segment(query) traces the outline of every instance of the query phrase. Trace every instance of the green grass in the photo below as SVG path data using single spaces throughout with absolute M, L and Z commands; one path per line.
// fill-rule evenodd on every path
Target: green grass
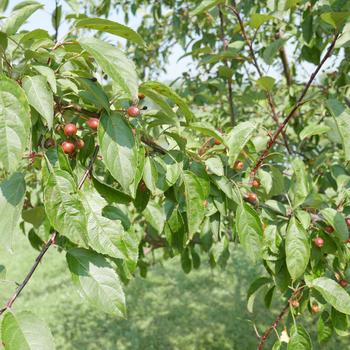
M 82 300 L 71 283 L 64 255 L 54 248 L 49 250 L 42 263 L 21 296 L 14 305 L 14 310 L 30 309 L 49 324 L 55 339 L 57 349 L 112 350 L 170 350 L 174 349 L 189 350 L 211 349 L 216 350 L 245 350 L 256 349 L 257 341 L 252 321 L 256 324 L 259 330 L 264 329 L 278 312 L 279 305 L 274 305 L 272 313 L 266 310 L 260 301 L 256 304 L 256 317 L 248 313 L 246 307 L 246 294 L 249 284 L 258 274 L 257 268 L 252 266 L 240 250 L 234 250 L 226 270 L 217 269 L 213 270 L 204 262 L 199 270 L 186 275 L 182 271 L 177 258 L 157 264 L 149 272 L 147 279 L 135 278 L 126 289 L 128 312 L 128 319 L 124 320 L 100 313 Z M 32 263 L 37 253 L 30 246 L 25 237 L 21 237 L 15 247 L 16 255 L 1 253 L 0 264 L 6 265 L 9 278 L 20 282 Z M 339 338 L 321 349 L 333 350 L 338 348 L 349 349 L 348 340 Z M 13 286 L 0 284 L 1 303 L 13 290 Z M 265 349 L 271 349 L 270 343 Z M 309 322 L 316 323 L 316 318 Z

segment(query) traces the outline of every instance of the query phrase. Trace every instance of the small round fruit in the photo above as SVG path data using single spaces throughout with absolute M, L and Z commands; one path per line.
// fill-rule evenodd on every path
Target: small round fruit
M 77 139 L 75 143 L 76 148 L 78 149 L 82 149 L 85 145 L 85 143 L 83 139 Z
M 326 225 L 328 226 L 325 226 L 324 231 L 329 234 L 333 233 L 334 232 L 334 228 L 330 225 Z
M 252 182 L 252 186 L 255 188 L 259 188 L 260 186 L 260 181 L 256 179 L 255 178 Z
M 319 312 L 319 308 L 318 304 L 314 303 L 311 305 L 311 309 L 312 313 L 317 313 Z
M 130 106 L 127 110 L 127 114 L 131 117 L 135 117 L 139 116 L 140 112 L 139 108 L 135 106 Z
M 254 204 L 257 200 L 257 196 L 256 193 L 252 192 L 248 192 L 247 195 L 247 199 L 249 202 Z
M 234 164 L 234 169 L 237 170 L 242 170 L 244 167 L 244 163 L 241 161 L 236 161 Z
M 298 308 L 299 306 L 300 305 L 298 300 L 294 299 L 290 301 L 291 306 L 294 308 Z
M 140 191 L 143 193 L 147 191 L 147 189 L 146 185 L 144 181 L 141 181 L 139 185 Z
M 217 139 L 215 139 L 214 142 L 215 145 L 220 145 L 221 143 L 221 141 Z
M 344 288 L 346 288 L 348 285 L 348 281 L 344 279 L 341 279 L 339 282 L 340 285 Z
M 143 100 L 145 98 L 145 94 L 140 92 L 138 94 L 138 99 Z
M 67 136 L 72 136 L 76 135 L 78 129 L 77 128 L 75 124 L 69 123 L 64 126 L 64 134 Z
M 74 153 L 75 149 L 75 144 L 70 141 L 65 141 L 61 144 L 62 150 L 63 148 L 64 153 L 69 154 L 70 154 Z
M 55 140 L 51 138 L 49 138 L 45 140 L 44 145 L 45 148 L 50 148 L 55 146 Z
M 346 220 L 346 224 L 349 229 L 350 229 L 350 217 L 349 217 L 344 220 Z
M 98 127 L 99 123 L 99 119 L 97 118 L 89 118 L 86 123 L 87 123 L 87 124 L 91 129 L 96 130 Z
M 313 239 L 313 241 L 315 245 L 316 246 L 320 248 L 323 247 L 324 243 L 324 239 L 320 237 L 317 237 Z

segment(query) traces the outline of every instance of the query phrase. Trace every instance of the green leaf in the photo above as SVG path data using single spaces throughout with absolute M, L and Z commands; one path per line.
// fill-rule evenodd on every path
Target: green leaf
M 150 111 L 143 114 L 143 118 L 153 117 L 157 117 L 161 123 L 168 124 L 173 125 L 171 124 L 178 125 L 179 123 L 179 119 L 178 117 L 166 100 L 166 98 L 158 92 L 146 86 L 141 85 L 138 90 L 143 93 L 155 103 L 164 113 L 160 113 L 160 115 L 154 115 L 153 111 Z
M 109 101 L 107 96 L 101 86 L 96 82 L 91 81 L 91 79 L 84 78 L 80 78 L 79 81 L 80 82 L 83 89 L 79 94 L 99 109 L 105 109 L 108 113 L 110 110 Z
M 349 22 L 347 23 L 346 23 L 342 31 L 341 35 L 337 40 L 335 47 L 336 48 L 344 47 L 346 48 L 350 46 L 350 22 Z
M 200 182 L 197 176 L 193 172 L 189 171 L 185 171 L 183 175 L 183 179 L 185 187 L 186 213 L 187 214 L 188 230 L 190 238 L 199 230 L 200 225 L 204 218 L 205 212 L 204 200 L 206 199 L 204 191 Z
M 22 217 L 24 221 L 29 223 L 31 224 L 36 228 L 40 227 L 40 226 L 43 222 L 46 216 L 45 210 L 43 206 L 36 206 L 38 207 L 31 208 L 23 211 L 22 213 Z
M 12 247 L 13 237 L 15 230 L 19 227 L 19 223 L 26 190 L 26 186 L 23 174 L 19 173 L 13 173 L 10 178 L 0 183 L 0 211 L 2 214 L 0 218 L 0 245 L 9 249 Z
M 107 313 L 125 317 L 126 313 L 125 298 L 121 283 L 118 276 L 112 267 L 103 256 L 92 251 L 80 248 L 76 248 L 68 251 L 66 256 L 69 269 L 72 276 L 73 283 L 77 285 L 82 296 L 86 298 L 89 302 L 100 310 Z
M 190 12 L 191 15 L 194 16 L 198 15 L 206 11 L 208 11 L 219 4 L 225 2 L 222 0 L 204 0 L 200 2 L 200 3 L 197 7 Z
M 115 112 L 110 116 L 104 113 L 99 123 L 98 136 L 99 142 L 104 163 L 111 174 L 120 184 L 124 190 L 131 195 L 129 187 L 135 180 L 138 162 L 138 152 L 134 137 L 130 127 L 121 114 Z
M 157 168 L 154 161 L 152 157 L 147 157 L 145 161 L 145 163 L 143 175 L 143 180 L 145 183 L 148 189 L 154 194 L 158 193 L 157 185 L 158 175 Z
M 78 28 L 87 28 L 109 33 L 126 39 L 140 45 L 145 45 L 145 42 L 141 36 L 136 32 L 130 28 L 126 26 L 116 22 L 107 19 L 99 18 L 84 18 L 79 20 L 74 24 Z
M 242 122 L 235 126 L 230 133 L 226 136 L 226 143 L 229 148 L 229 163 L 233 165 L 237 159 L 240 153 L 244 148 L 248 142 L 251 138 L 254 132 L 257 127 L 257 123 L 252 123 L 248 121 L 246 122 Z
M 9 35 L 11 35 L 15 34 L 20 27 L 34 12 L 43 7 L 43 5 L 38 3 L 32 2 L 30 4 L 14 11 L 11 14 L 5 21 L 2 27 L 2 31 Z
M 320 211 L 320 213 L 327 223 L 332 226 L 335 230 L 334 235 L 339 238 L 342 242 L 347 240 L 349 236 L 348 229 L 347 225 L 346 224 L 344 215 L 336 210 L 332 208 L 325 208 Z
M 310 336 L 302 325 L 299 324 L 298 326 L 293 325 L 291 331 L 291 335 L 287 348 L 287 350 L 312 350 L 312 344 Z
M 247 305 L 248 311 L 252 313 L 253 311 L 253 307 L 255 299 L 255 298 L 258 293 L 262 288 L 263 287 L 272 282 L 271 278 L 267 277 L 260 277 L 253 281 L 248 290 L 247 295 L 247 301 L 248 299 Z
M 331 127 L 324 125 L 315 124 L 311 124 L 307 126 L 300 132 L 299 136 L 301 140 L 305 140 L 303 139 L 308 138 L 314 135 L 320 135 L 325 133 L 329 131 Z
M 260 87 L 267 91 L 271 91 L 272 90 L 275 83 L 275 79 L 272 77 L 268 76 L 264 76 L 260 78 L 255 82 L 260 86 Z
M 126 93 L 127 97 L 131 99 L 136 97 L 138 89 L 138 80 L 134 63 L 126 57 L 124 53 L 116 47 L 110 44 L 96 38 L 84 38 L 79 41 L 82 47 L 95 59 L 97 63 L 103 70 L 117 85 L 120 88 Z
M 224 176 L 224 169 L 222 161 L 220 157 L 212 157 L 214 158 L 209 158 L 205 161 L 205 165 L 207 166 L 209 172 L 218 176 Z
M 132 198 L 128 195 L 100 181 L 100 180 L 93 176 L 92 179 L 95 188 L 103 198 L 105 198 L 108 203 L 116 203 L 127 204 L 131 202 Z
M 89 246 L 98 253 L 110 256 L 111 257 L 126 260 L 132 270 L 136 265 L 138 254 L 138 241 L 134 243 L 128 233 L 124 229 L 120 220 L 111 220 L 103 216 L 102 215 L 102 210 L 106 205 L 106 203 L 96 192 L 89 188 L 87 190 L 80 193 L 87 217 L 87 236 Z
M 256 29 L 266 22 L 274 18 L 273 16 L 265 14 L 255 13 L 251 16 L 249 23 L 249 26 Z
M 196 122 L 189 124 L 189 128 L 197 131 L 202 134 L 206 136 L 214 137 L 216 139 L 225 144 L 225 140 L 220 132 L 211 125 L 210 123 L 206 122 Z
M 167 98 L 178 106 L 180 110 L 183 114 L 186 119 L 187 123 L 195 119 L 195 117 L 193 113 L 190 109 L 185 100 L 181 97 L 174 91 L 168 86 L 159 82 L 153 81 L 149 81 L 140 85 L 140 91 L 144 92 L 146 95 L 148 90 L 152 90 Z
M 66 237 L 73 242 L 83 244 L 86 240 L 86 228 L 87 226 L 85 213 L 83 205 L 80 200 L 77 193 L 77 187 L 73 179 L 69 173 L 63 170 L 57 169 L 49 175 L 44 188 L 44 203 L 46 213 L 54 229 Z
M 317 326 L 317 337 L 319 342 L 322 343 L 329 341 L 333 333 L 333 328 L 331 320 L 327 311 L 323 311 L 318 321 Z
M 46 77 L 47 81 L 49 84 L 51 88 L 54 93 L 57 93 L 57 87 L 55 74 L 53 70 L 49 67 L 37 65 L 33 65 L 32 67 L 39 73 L 43 76 Z
M 327 12 L 321 14 L 321 19 L 325 22 L 329 24 L 335 28 L 335 29 L 339 29 L 350 17 L 350 12 Z
M 0 53 L 5 53 L 6 50 L 8 46 L 8 38 L 6 34 L 1 31 L 0 32 Z
M 24 91 L 13 81 L 5 77 L 1 77 L 0 82 L 0 136 L 1 140 L 0 147 L 0 166 L 11 172 L 17 168 L 19 162 L 28 143 L 29 139 L 31 125 L 30 114 L 30 108 Z
M 258 215 L 254 209 L 247 204 L 242 202 L 237 208 L 236 215 L 236 228 L 239 238 L 241 244 L 249 257 L 255 262 L 260 258 L 262 253 L 263 235 L 263 231 L 262 224 Z
M 264 61 L 269 65 L 271 65 L 273 62 L 277 53 L 278 53 L 279 49 L 283 47 L 287 41 L 286 39 L 278 39 L 274 41 L 268 46 L 266 48 L 264 51 L 263 56 Z
M 49 129 L 51 129 L 53 124 L 54 111 L 53 110 L 53 96 L 52 92 L 48 88 L 47 83 L 47 79 L 41 75 L 30 77 L 28 76 L 24 77 L 22 85 L 27 95 L 28 100 L 30 105 L 36 109 L 36 110 L 46 121 Z
M 338 311 L 345 314 L 350 315 L 350 295 L 346 292 L 344 288 L 340 286 L 337 282 L 329 278 L 325 277 L 321 277 L 316 279 L 314 279 L 309 286 L 315 288 L 319 292 L 320 292 L 324 299 Z
M 289 191 L 289 194 L 292 200 L 293 206 L 295 208 L 302 204 L 311 191 L 311 185 L 308 176 L 309 176 L 306 170 L 305 165 L 300 158 L 295 158 L 292 162 L 293 172 L 294 170 L 293 182 L 291 187 Z
M 285 243 L 286 261 L 288 270 L 293 280 L 295 280 L 302 276 L 308 264 L 310 257 L 310 250 L 309 237 L 307 232 L 297 221 L 294 217 L 290 221 L 287 230 Z
M 164 207 L 153 201 L 150 201 L 147 206 L 143 212 L 143 214 L 146 220 L 158 233 L 162 233 L 163 231 L 166 220 L 166 216 L 165 214 Z
M 2 320 L 1 329 L 2 342 L 4 345 L 6 350 L 54 350 L 55 348 L 54 340 L 50 330 L 46 324 L 32 313 L 28 311 L 24 311 L 16 313 L 8 311 Z
M 350 160 L 350 127 L 349 129 L 350 121 L 350 116 L 349 109 L 347 108 L 341 103 L 335 99 L 330 99 L 326 101 L 326 105 L 333 117 L 339 132 L 342 141 L 343 147 L 345 154 L 345 160 L 348 161 Z
M 340 312 L 333 308 L 332 307 L 331 313 L 331 317 L 333 326 L 336 333 L 340 336 L 348 336 L 349 334 L 349 323 L 348 316 L 345 314 Z

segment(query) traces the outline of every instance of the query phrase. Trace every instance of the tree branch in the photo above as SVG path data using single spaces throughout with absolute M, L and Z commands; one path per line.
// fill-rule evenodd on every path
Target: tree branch
M 233 6 L 227 6 L 234 14 L 238 20 L 242 35 L 249 48 L 251 59 L 252 57 L 254 67 L 255 67 L 258 73 L 259 77 L 264 76 L 260 68 L 253 48 L 253 44 L 248 35 L 245 29 L 244 24 L 240 15 L 237 9 Z M 280 126 L 279 118 L 276 110 L 275 103 L 273 97 L 269 91 L 265 92 L 269 106 L 271 110 L 272 117 L 278 126 Z M 289 146 L 287 137 L 283 130 L 282 135 L 285 146 L 289 154 L 292 154 Z
M 235 124 L 235 115 L 233 101 L 232 77 L 231 76 L 227 79 L 228 99 L 229 106 L 231 125 L 234 126 Z M 221 38 L 223 45 L 224 50 L 227 50 L 227 43 L 225 38 L 224 25 L 224 17 L 221 8 L 220 4 L 218 7 L 219 8 L 220 26 Z M 229 68 L 229 64 L 225 58 L 224 63 L 227 68 Z
M 292 300 L 296 300 L 301 297 L 300 296 L 302 292 L 302 291 L 305 287 L 305 285 L 302 285 L 301 287 L 297 289 L 293 292 L 291 297 L 288 300 L 288 302 L 284 307 L 280 313 L 276 318 L 272 324 L 268 327 L 260 337 L 260 341 L 257 350 L 263 350 L 264 345 L 272 330 L 277 328 L 280 322 L 288 312 L 290 308 L 290 304 Z
M 332 41 L 326 53 L 321 61 L 315 70 L 311 75 L 296 103 L 282 123 L 274 134 L 271 138 L 266 147 L 258 159 L 250 174 L 250 178 L 253 179 L 255 176 L 258 170 L 269 153 L 270 149 L 275 143 L 278 137 L 287 125 L 290 120 L 294 114 L 300 107 L 304 102 L 304 98 L 310 87 L 313 81 L 324 64 L 331 55 L 335 45 L 340 33 L 336 32 Z
M 13 295 L 9 298 L 5 305 L 0 311 L 0 316 L 7 310 L 11 308 L 13 304 L 19 296 L 30 280 L 42 259 L 52 244 L 54 244 L 58 233 L 56 231 L 52 233 L 50 238 L 47 242 L 43 247 L 39 254 L 36 258 L 34 263 L 25 277 L 23 281 L 17 288 Z M 89 164 L 83 176 L 78 185 L 78 189 L 81 189 L 88 175 L 91 173 L 93 165 L 96 160 L 99 149 L 99 145 L 96 145 L 95 149 Z

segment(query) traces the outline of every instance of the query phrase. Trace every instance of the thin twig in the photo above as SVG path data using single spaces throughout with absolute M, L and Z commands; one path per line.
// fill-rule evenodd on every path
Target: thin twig
M 11 308 L 13 304 L 26 286 L 37 268 L 42 259 L 52 244 L 54 244 L 57 236 L 57 232 L 56 231 L 52 233 L 50 238 L 44 246 L 37 257 L 36 257 L 35 261 L 30 270 L 26 276 L 21 284 L 19 284 L 15 292 L 9 299 L 5 305 L 0 311 L 0 316 L 7 310 Z M 88 175 L 91 173 L 93 165 L 97 157 L 99 146 L 97 145 L 95 149 L 89 164 L 83 176 L 78 185 L 78 189 L 81 189 Z
M 300 297 L 302 292 L 306 285 L 302 285 L 302 286 L 296 289 L 292 294 L 287 303 L 271 325 L 267 328 L 260 338 L 260 341 L 257 350 L 263 350 L 264 345 L 272 330 L 276 330 L 280 322 L 288 312 L 290 308 L 290 304 L 292 300 L 301 298 Z
M 0 310 L 0 315 L 1 315 L 7 310 L 12 307 L 13 304 L 27 284 L 38 266 L 43 257 L 49 248 L 54 242 L 56 238 L 58 232 L 54 232 L 51 236 L 51 237 L 42 249 L 40 253 L 35 260 L 34 264 L 33 265 L 21 284 L 18 287 L 15 292 L 6 303 L 5 307 Z
M 92 156 L 88 166 L 83 175 L 78 185 L 78 189 L 80 190 L 85 182 L 87 177 L 91 174 L 94 162 L 96 161 L 99 149 L 99 145 L 96 145 Z
M 249 37 L 245 29 L 244 24 L 240 15 L 237 9 L 233 6 L 227 6 L 233 12 L 237 19 L 244 39 L 248 46 L 251 58 L 252 58 L 253 64 L 256 69 L 260 78 L 263 76 L 263 72 L 261 70 L 259 65 L 254 51 L 252 42 Z M 280 126 L 279 118 L 276 110 L 275 103 L 273 97 L 269 91 L 265 92 L 269 106 L 271 110 L 272 117 L 278 126 Z M 282 135 L 285 146 L 289 154 L 291 154 L 291 152 L 288 141 L 287 136 L 283 130 Z
M 231 124 L 233 127 L 235 124 L 235 115 L 233 101 L 232 77 L 230 75 L 227 80 L 228 98 L 229 107 Z M 220 5 L 218 6 L 219 10 L 220 23 L 221 39 L 223 44 L 223 48 L 226 52 L 227 48 L 227 43 L 225 37 L 225 31 L 224 25 L 225 25 L 223 13 Z M 225 58 L 224 62 L 225 66 L 229 69 L 229 65 L 226 58 Z
M 326 53 L 321 61 L 315 70 L 311 75 L 300 96 L 294 106 L 289 113 L 277 130 L 271 138 L 266 147 L 255 164 L 250 174 L 250 178 L 253 179 L 255 176 L 258 170 L 261 166 L 264 160 L 267 156 L 272 146 L 273 146 L 281 132 L 282 132 L 287 125 L 289 121 L 294 115 L 294 114 L 299 108 L 303 103 L 304 98 L 306 95 L 313 81 L 322 67 L 326 61 L 331 55 L 335 45 L 337 39 L 340 33 L 336 32 L 332 41 Z

